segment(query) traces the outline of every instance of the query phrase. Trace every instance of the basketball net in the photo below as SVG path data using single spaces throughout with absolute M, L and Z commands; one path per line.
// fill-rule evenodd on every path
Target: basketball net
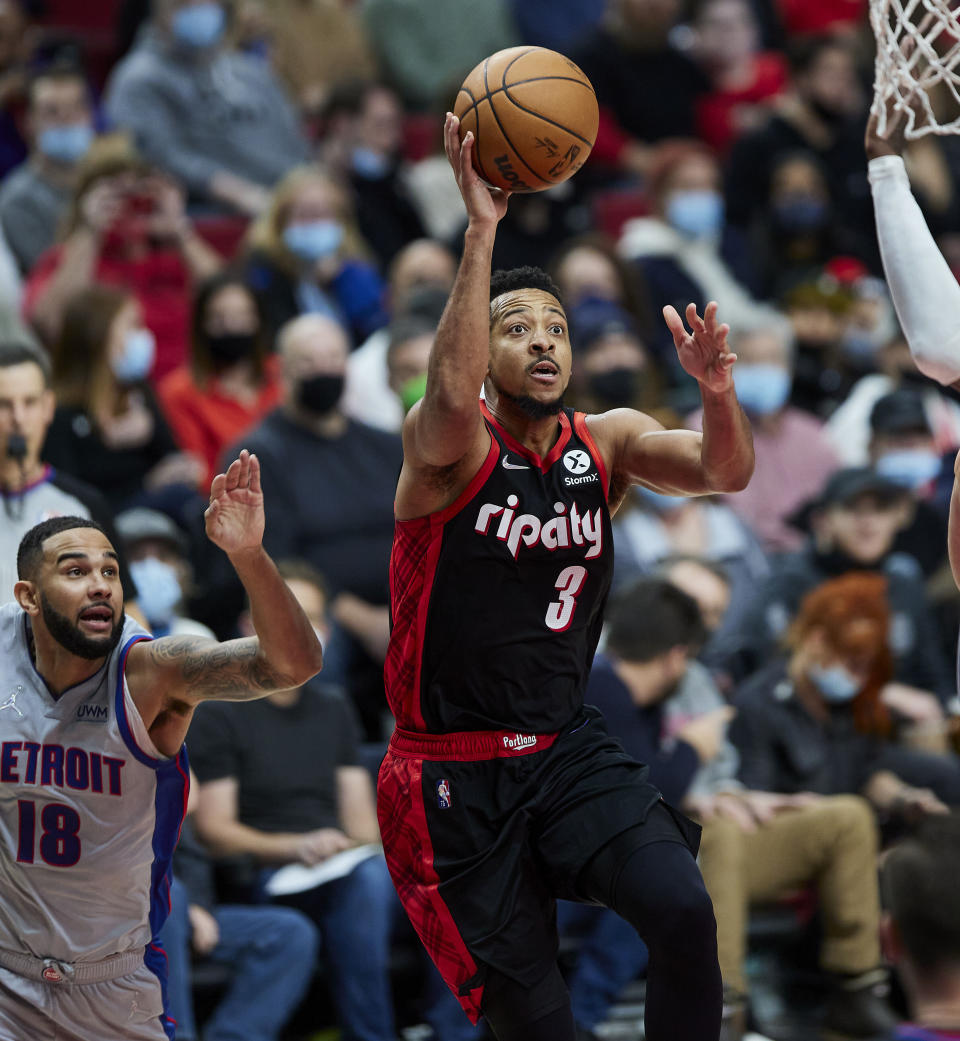
M 905 112 L 905 135 L 908 140 L 931 134 L 960 134 L 960 13 L 958 0 L 870 0 L 870 21 L 877 42 L 873 107 L 881 137 L 887 134 L 888 112 Z M 938 87 L 949 111 L 938 116 L 931 102 L 930 91 Z M 911 39 L 914 43 L 904 47 Z

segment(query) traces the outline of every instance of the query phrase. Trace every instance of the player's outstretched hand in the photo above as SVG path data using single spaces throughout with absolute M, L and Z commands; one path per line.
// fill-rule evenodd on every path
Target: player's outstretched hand
M 212 542 L 229 554 L 261 546 L 264 529 L 264 507 L 260 479 L 260 466 L 258 458 L 244 449 L 224 473 L 217 475 L 211 484 L 210 503 L 205 513 L 206 533 Z
M 448 111 L 444 126 L 444 141 L 446 153 L 465 204 L 469 222 L 499 222 L 505 214 L 510 193 L 488 186 L 480 177 L 473 164 L 473 154 L 476 139 L 471 131 L 466 134 L 462 143 L 459 138 L 459 119 Z
M 686 319 L 691 331 L 687 329 L 675 308 L 669 305 L 663 307 L 663 316 L 673 337 L 679 361 L 686 372 L 712 391 L 719 392 L 730 389 L 733 384 L 732 366 L 738 357 L 729 351 L 726 338 L 729 332 L 729 325 L 717 323 L 717 302 L 709 302 L 702 318 L 697 314 L 696 304 L 690 303 L 686 309 Z

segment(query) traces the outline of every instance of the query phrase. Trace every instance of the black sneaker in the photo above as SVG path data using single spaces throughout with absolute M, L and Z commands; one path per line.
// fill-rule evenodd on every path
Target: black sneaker
M 871 972 L 845 979 L 839 985 L 826 1010 L 823 1023 L 823 1036 L 830 1041 L 851 1041 L 851 1039 L 874 1038 L 888 1034 L 897 1026 L 899 1020 L 890 1007 L 888 1001 L 890 989 L 887 974 L 882 968 Z

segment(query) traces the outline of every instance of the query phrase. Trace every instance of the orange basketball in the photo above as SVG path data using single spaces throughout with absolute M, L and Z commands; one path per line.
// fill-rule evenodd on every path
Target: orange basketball
M 475 136 L 474 163 L 478 173 L 490 185 L 515 192 L 536 192 L 564 181 L 574 174 L 587 159 L 596 139 L 599 118 L 598 105 L 592 85 L 578 66 L 560 53 L 540 47 L 522 46 L 501 50 L 481 62 L 467 77 L 457 95 L 453 113 L 460 118 L 460 138 L 471 130 Z

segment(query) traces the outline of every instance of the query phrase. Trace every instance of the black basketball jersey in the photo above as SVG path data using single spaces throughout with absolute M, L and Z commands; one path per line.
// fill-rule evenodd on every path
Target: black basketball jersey
M 431 733 L 504 729 L 531 734 L 557 732 L 577 714 L 599 636 L 613 569 L 613 538 L 607 501 L 608 477 L 583 415 L 566 408 L 559 414 L 560 436 L 548 456 L 540 458 L 505 432 L 481 403 L 492 444 L 483 465 L 459 498 L 443 511 L 396 524 L 390 574 L 393 627 L 385 671 L 388 701 L 401 729 Z

